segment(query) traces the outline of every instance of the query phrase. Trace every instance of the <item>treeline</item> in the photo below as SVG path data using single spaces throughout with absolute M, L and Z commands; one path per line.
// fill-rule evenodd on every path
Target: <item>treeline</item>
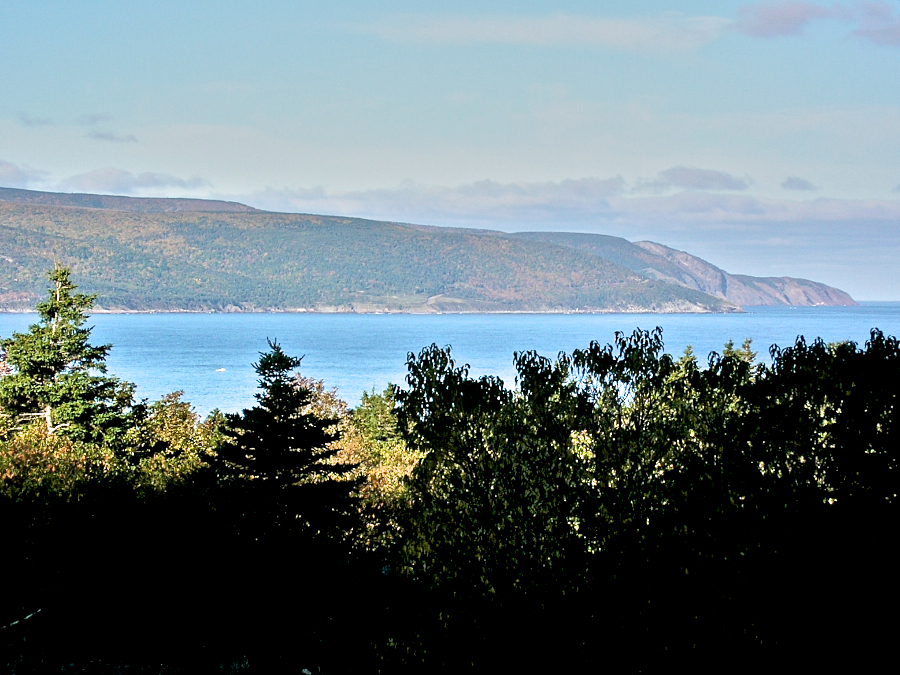
M 75 293 L 65 269 L 56 269 L 38 324 L 3 341 L 5 373 L 0 379 L 0 522 L 4 523 L 2 656 L 12 673 L 34 670 L 175 672 L 394 672 L 655 670 L 683 658 L 696 669 L 741 670 L 755 663 L 822 663 L 850 654 L 859 664 L 886 654 L 896 625 L 890 617 L 898 600 L 893 539 L 896 532 L 900 343 L 874 329 L 867 344 L 804 342 L 772 351 L 770 366 L 758 363 L 748 341 L 738 349 L 731 342 L 701 365 L 690 351 L 677 359 L 664 352 L 661 331 L 642 331 L 549 360 L 532 352 L 515 354 L 518 377 L 514 390 L 495 377 L 474 377 L 435 344 L 409 357 L 407 384 L 369 395 L 352 411 L 320 382 L 293 375 L 300 363 L 273 341 L 255 364 L 261 383 L 256 405 L 240 413 L 199 420 L 177 394 L 154 403 L 132 401 L 132 387 L 103 372 L 108 346 L 92 347 L 84 320 L 93 298 Z

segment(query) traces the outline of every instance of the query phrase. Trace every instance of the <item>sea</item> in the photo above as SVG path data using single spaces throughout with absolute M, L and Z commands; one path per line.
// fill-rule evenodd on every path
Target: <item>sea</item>
M 900 302 L 865 302 L 856 307 L 751 307 L 739 314 L 444 314 L 436 315 L 277 313 L 230 314 L 216 313 L 97 314 L 90 317 L 91 344 L 112 344 L 107 361 L 109 373 L 136 384 L 137 397 L 152 401 L 178 390 L 202 418 L 215 408 L 232 413 L 254 405 L 258 384 L 253 364 L 268 347 L 268 340 L 277 341 L 290 356 L 302 356 L 301 374 L 322 380 L 352 407 L 358 404 L 363 392 L 382 392 L 389 383 L 405 386 L 407 357 L 432 343 L 449 348 L 457 365 L 469 364 L 472 377 L 487 374 L 499 376 L 511 387 L 515 385 L 514 352 L 533 350 L 552 359 L 559 353 L 587 347 L 591 342 L 613 343 L 616 331 L 630 334 L 636 329 L 662 328 L 666 352 L 679 356 L 690 345 L 701 362 L 731 339 L 738 346 L 748 337 L 760 360 L 768 360 L 771 345 L 790 346 L 800 336 L 832 342 L 848 340 L 864 345 L 874 327 L 891 336 L 900 335 Z M 38 319 L 34 314 L 0 314 L 0 338 L 25 330 Z

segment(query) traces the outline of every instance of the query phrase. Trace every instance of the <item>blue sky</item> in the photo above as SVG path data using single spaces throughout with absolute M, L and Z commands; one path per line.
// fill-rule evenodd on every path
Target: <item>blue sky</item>
M 603 2 L 399 2 L 132 2 L 3 0 L 0 14 L 0 185 L 36 189 L 155 196 L 218 197 L 264 208 L 504 230 L 562 229 L 648 239 L 693 252 L 734 273 L 801 276 L 837 285 L 860 299 L 900 299 L 900 13 L 900 2 Z

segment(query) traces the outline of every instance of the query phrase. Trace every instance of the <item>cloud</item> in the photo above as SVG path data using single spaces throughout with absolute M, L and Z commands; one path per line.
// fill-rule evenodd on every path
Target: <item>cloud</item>
M 879 222 L 896 222 L 900 217 L 900 200 L 857 200 L 820 198 L 809 200 L 782 200 L 764 199 L 746 195 L 715 194 L 700 192 L 683 192 L 677 194 L 659 197 L 627 198 L 615 198 L 610 200 L 610 204 L 619 217 L 635 222 L 679 221 L 693 226 L 704 223 L 716 227 L 726 224 L 766 222 L 798 223 L 831 222 L 843 222 L 849 224 L 862 221 Z
M 851 5 L 843 4 L 834 4 L 827 7 L 800 0 L 783 0 L 764 4 L 747 5 L 738 9 L 738 19 L 728 28 L 755 37 L 767 38 L 801 34 L 806 26 L 815 20 L 826 19 L 836 19 L 860 24 L 851 34 L 877 44 L 887 46 L 900 46 L 900 19 L 894 7 L 884 1 L 870 2 L 856 2 Z
M 323 188 L 268 190 L 245 196 L 223 195 L 265 210 L 339 215 L 424 224 L 477 227 L 507 230 L 536 229 L 598 228 L 603 231 L 624 233 L 635 228 L 654 227 L 725 229 L 752 223 L 871 222 L 897 222 L 900 218 L 900 200 L 843 200 L 839 199 L 785 200 L 762 199 L 751 195 L 688 190 L 673 194 L 636 196 L 621 177 L 605 179 L 586 179 L 539 183 L 499 183 L 487 180 L 455 187 L 423 186 L 408 182 L 395 188 L 349 192 L 330 192 Z
M 716 40 L 732 21 L 716 16 L 687 17 L 676 13 L 668 13 L 655 17 L 636 19 L 624 19 L 562 14 L 525 17 L 504 16 L 482 17 L 401 15 L 386 22 L 358 27 L 360 31 L 386 40 L 398 42 L 418 42 L 430 44 L 468 44 L 473 43 L 506 44 L 548 47 L 589 47 L 646 52 L 674 52 L 694 50 Z
M 605 179 L 589 178 L 557 182 L 513 183 L 504 184 L 487 180 L 455 187 L 428 187 L 409 182 L 395 188 L 331 193 L 320 187 L 300 190 L 267 190 L 242 198 L 257 207 L 272 210 L 330 213 L 412 222 L 457 222 L 481 225 L 497 222 L 575 218 L 610 213 L 609 197 L 623 193 L 628 188 L 623 178 L 619 176 Z
M 866 2 L 858 4 L 858 11 L 862 19 L 862 27 L 853 32 L 857 36 L 870 41 L 876 44 L 888 46 L 900 46 L 900 18 L 892 7 L 884 2 Z
M 48 172 L 35 169 L 28 167 L 19 166 L 6 161 L 0 160 L 0 185 L 6 187 L 25 188 L 32 184 L 42 182 L 48 174 Z
M 734 30 L 751 36 L 768 38 L 787 35 L 796 35 L 801 33 L 807 24 L 814 20 L 844 15 L 842 11 L 836 8 L 827 8 L 811 3 L 798 0 L 782 0 L 784 1 L 744 6 L 738 9 L 738 20 L 730 27 Z
M 784 189 L 802 191 L 814 191 L 819 188 L 807 180 L 796 176 L 790 176 L 780 185 Z
M 76 123 L 82 126 L 93 126 L 100 123 L 111 121 L 113 118 L 109 115 L 101 113 L 92 113 L 90 114 L 83 115 L 76 118 Z
M 18 117 L 21 124 L 26 127 L 33 127 L 50 126 L 54 124 L 53 120 L 49 118 L 36 117 L 23 112 Z
M 649 181 L 640 181 L 635 188 L 635 192 L 644 192 L 659 193 L 671 189 L 694 190 L 746 190 L 750 185 L 749 179 L 742 179 L 721 171 L 682 166 L 677 166 L 660 172 L 655 180 Z
M 106 131 L 91 131 L 85 136 L 95 140 L 118 143 L 134 143 L 138 141 L 134 135 L 121 135 Z
M 197 177 L 184 179 L 167 174 L 145 172 L 136 175 L 124 170 L 115 168 L 104 168 L 71 177 L 60 182 L 58 188 L 62 190 L 94 193 L 131 194 L 135 191 L 158 188 L 172 188 L 193 189 L 210 185 L 207 180 Z

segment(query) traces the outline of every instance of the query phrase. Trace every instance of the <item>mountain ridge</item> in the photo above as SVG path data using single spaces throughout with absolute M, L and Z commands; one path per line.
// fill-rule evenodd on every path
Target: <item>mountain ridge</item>
M 623 238 L 587 233 L 521 232 L 513 236 L 563 245 L 585 251 L 617 263 L 651 279 L 701 291 L 740 306 L 774 306 L 778 305 L 797 306 L 853 306 L 857 304 L 848 293 L 820 282 L 791 277 L 755 277 L 748 275 L 732 274 L 694 255 L 654 242 L 645 241 L 631 242 Z
M 104 195 L 85 193 L 60 193 L 28 190 L 16 188 L 0 187 L 0 200 L 14 202 L 66 207 L 107 209 L 139 213 L 170 212 L 203 212 L 220 213 L 225 212 L 246 213 L 259 212 L 259 210 L 242 203 L 219 200 L 180 198 L 163 198 Z
M 497 231 L 438 227 L 344 217 L 266 212 L 233 202 L 44 193 L 0 187 L 0 311 L 24 311 L 43 295 L 46 269 L 56 262 L 72 267 L 73 277 L 86 292 L 97 293 L 99 311 L 182 311 L 457 312 L 740 312 L 738 304 L 690 285 L 691 278 L 679 263 L 622 239 L 594 234 L 587 251 L 584 240 L 573 246 L 572 233 L 505 233 Z M 781 295 L 811 304 L 802 284 Z M 733 275 L 736 283 L 767 285 L 756 278 Z M 649 273 L 654 264 L 661 269 L 658 280 Z M 832 303 L 844 297 L 834 288 Z M 698 264 L 715 267 L 685 253 Z

